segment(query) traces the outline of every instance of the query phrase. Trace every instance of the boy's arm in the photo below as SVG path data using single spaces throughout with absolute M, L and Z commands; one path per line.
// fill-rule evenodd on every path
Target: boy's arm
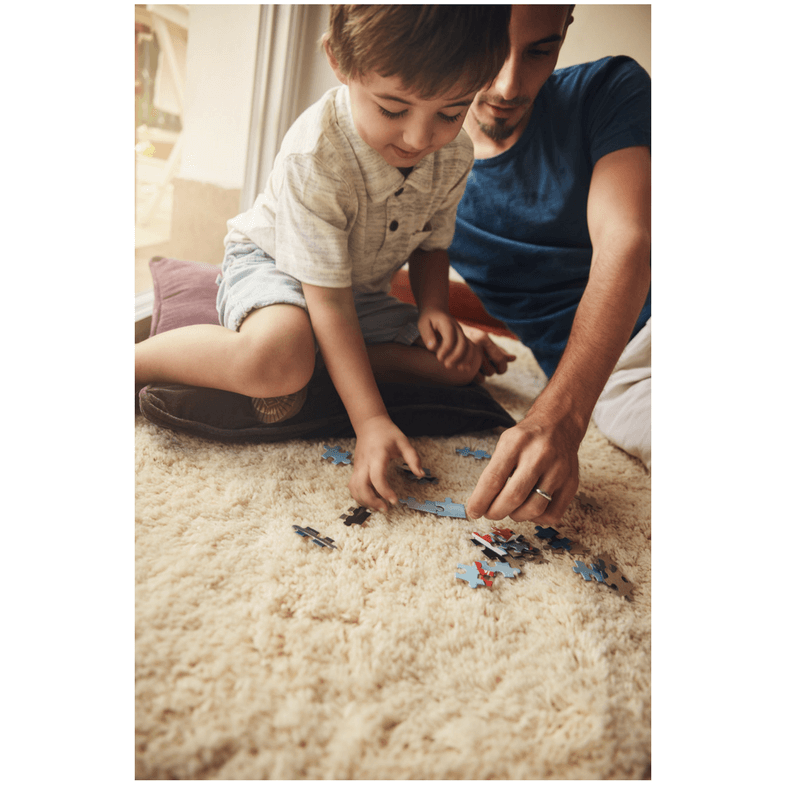
M 418 326 L 423 342 L 428 350 L 435 353 L 438 360 L 448 368 L 456 366 L 467 371 L 477 357 L 477 348 L 465 335 L 461 327 L 449 312 L 449 258 L 445 250 L 426 250 L 416 249 L 409 258 L 409 282 L 419 310 Z
M 372 508 L 387 509 L 381 497 L 393 504 L 397 503 L 397 497 L 386 480 L 386 468 L 391 458 L 402 458 L 419 477 L 425 475 L 418 455 L 406 437 L 391 421 L 375 382 L 356 312 L 351 288 L 326 288 L 303 283 L 303 288 L 313 329 L 329 374 L 351 420 L 357 439 L 353 478 L 350 482 L 350 490 L 358 503 Z

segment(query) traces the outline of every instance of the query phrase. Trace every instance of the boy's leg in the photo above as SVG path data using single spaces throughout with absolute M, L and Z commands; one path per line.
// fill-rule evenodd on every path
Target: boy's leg
M 313 372 L 315 356 L 315 343 L 307 312 L 297 305 L 277 304 L 251 311 L 236 331 L 213 325 L 188 326 L 163 333 L 135 345 L 136 383 L 175 383 L 221 389 L 253 397 L 273 397 L 295 393 L 307 384 Z
M 410 383 L 436 383 L 444 385 L 466 385 L 473 381 L 480 369 L 481 355 L 476 350 L 473 364 L 465 372 L 445 368 L 423 344 L 416 324 L 418 316 L 417 308 L 385 293 L 355 293 L 354 298 L 361 328 L 374 374 L 377 380 Z
M 466 385 L 472 382 L 477 375 L 481 364 L 480 354 L 476 352 L 474 363 L 465 371 L 447 368 L 437 360 L 435 354 L 427 350 L 419 338 L 412 346 L 396 343 L 368 345 L 367 350 L 376 380 L 404 383 L 435 383 L 445 385 Z

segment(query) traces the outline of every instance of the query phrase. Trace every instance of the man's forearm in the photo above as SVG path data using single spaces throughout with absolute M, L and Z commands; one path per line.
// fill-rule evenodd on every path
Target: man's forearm
M 588 285 L 578 306 L 566 349 L 552 378 L 533 407 L 573 420 L 585 432 L 598 399 L 630 337 L 647 295 L 650 282 L 650 242 L 648 236 L 634 236 L 597 250 L 593 259 Z

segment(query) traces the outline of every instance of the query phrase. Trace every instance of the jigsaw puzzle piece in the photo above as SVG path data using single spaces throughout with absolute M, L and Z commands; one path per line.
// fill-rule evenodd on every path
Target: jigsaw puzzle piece
M 296 533 L 302 537 L 309 537 L 316 545 L 333 549 L 338 549 L 334 543 L 334 540 L 329 537 L 322 536 L 319 532 L 312 528 L 308 527 L 304 528 L 297 525 L 292 526 Z
M 628 597 L 631 593 L 631 585 L 618 570 L 613 572 L 610 572 L 605 582 L 608 585 L 616 589 L 621 597 Z
M 464 505 L 462 504 L 454 503 L 451 498 L 447 497 L 444 502 L 437 502 L 436 504 L 441 509 L 436 512 L 439 516 L 467 519 Z
M 334 465 L 343 464 L 349 465 L 353 463 L 348 459 L 352 454 L 348 451 L 342 451 L 340 446 L 330 447 L 323 445 L 325 448 L 325 452 L 322 456 L 323 459 L 329 459 Z
M 415 475 L 410 469 L 407 464 L 403 464 L 401 471 L 405 474 L 407 478 L 415 481 L 421 484 L 438 484 L 438 478 L 432 476 L 430 470 L 427 468 L 423 468 L 425 476 L 421 478 Z
M 583 506 L 589 507 L 595 510 L 602 508 L 593 498 L 589 497 L 582 492 L 578 492 L 574 498 Z
M 411 509 L 435 514 L 439 514 L 439 504 L 433 501 L 427 501 L 421 502 L 416 500 L 416 498 L 410 496 L 405 499 L 401 498 L 399 500 L 400 503 L 405 505 Z
M 472 451 L 469 447 L 465 447 L 458 450 L 457 448 L 455 452 L 462 456 L 471 456 L 478 460 L 485 459 L 490 459 L 491 456 L 492 455 L 482 450 L 478 450 Z
M 362 507 L 349 507 L 349 514 L 341 514 L 340 519 L 344 520 L 344 524 L 348 526 L 355 525 L 365 525 L 372 514 L 366 507 Z
M 522 571 L 518 568 L 516 568 L 502 561 L 497 561 L 494 565 L 490 565 L 488 562 L 481 562 L 485 570 L 491 570 L 494 574 L 499 574 L 506 578 L 513 578 Z
M 470 587 L 474 589 L 478 587 L 478 586 L 487 585 L 481 577 L 478 567 L 474 564 L 467 565 L 457 564 L 457 568 L 465 570 L 465 575 L 458 572 L 454 573 L 456 578 L 468 582 Z
M 508 554 L 507 550 L 493 541 L 491 535 L 481 534 L 478 532 L 474 532 L 469 535 L 470 540 L 479 547 L 484 548 L 485 554 L 493 553 L 494 554 L 504 556 Z
M 577 560 L 575 562 L 576 566 L 572 568 L 574 572 L 581 575 L 585 581 L 591 581 L 593 578 L 600 583 L 604 583 L 603 573 L 592 565 L 586 565 L 583 561 Z

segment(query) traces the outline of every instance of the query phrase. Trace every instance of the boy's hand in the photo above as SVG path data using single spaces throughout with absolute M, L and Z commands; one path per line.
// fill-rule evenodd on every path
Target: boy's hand
M 417 325 L 423 342 L 428 350 L 436 354 L 437 360 L 449 369 L 454 368 L 464 372 L 468 372 L 476 368 L 475 364 L 481 357 L 478 347 L 468 339 L 458 322 L 448 313 L 437 310 L 425 310 L 420 312 Z
M 481 374 L 487 377 L 496 374 L 502 374 L 507 371 L 508 363 L 515 360 L 517 356 L 508 352 L 494 342 L 486 331 L 460 323 L 465 335 L 473 344 L 477 346 L 481 354 Z
M 407 438 L 387 416 L 372 417 L 358 425 L 357 438 L 354 456 L 354 471 L 348 487 L 353 497 L 359 505 L 383 512 L 388 510 L 387 502 L 393 505 L 397 504 L 398 498 L 386 479 L 387 468 L 390 460 L 396 458 L 404 460 L 415 475 L 422 478 L 425 474 L 419 456 Z

